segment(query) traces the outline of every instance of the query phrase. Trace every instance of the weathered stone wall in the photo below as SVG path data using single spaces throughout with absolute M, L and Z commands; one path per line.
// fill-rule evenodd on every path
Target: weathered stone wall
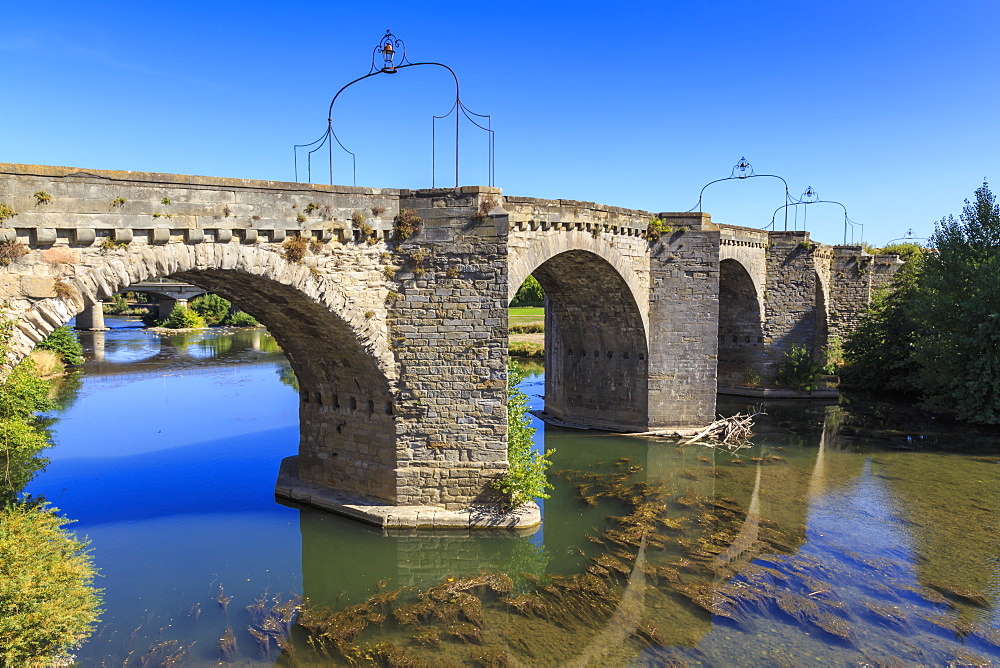
M 831 285 L 829 331 L 831 340 L 835 338 L 843 341 L 849 331 L 857 327 L 875 291 L 888 283 L 903 264 L 897 255 L 872 255 L 864 251 L 861 246 L 836 246 L 831 261 Z
M 674 231 L 653 244 L 650 250 L 650 345 L 649 384 L 650 428 L 698 426 L 708 424 L 714 419 L 717 384 L 719 298 L 719 267 L 720 233 L 711 223 L 709 214 L 693 213 L 673 214 L 661 213 L 657 216 L 665 220 Z
M 400 489 L 423 504 L 435 504 L 450 508 L 465 507 L 470 499 L 483 501 L 492 498 L 488 482 L 506 470 L 507 259 L 506 244 L 508 221 L 502 209 L 489 216 L 482 209 L 494 209 L 487 201 L 501 197 L 498 189 L 472 187 L 453 190 L 402 191 L 400 207 L 414 210 L 423 220 L 423 232 L 399 246 L 398 271 L 392 280 L 399 297 L 391 303 L 388 325 L 396 358 L 404 374 L 399 387 L 405 408 L 400 426 L 397 475 Z
M 55 328 L 119 290 L 151 278 L 173 276 L 227 297 L 268 326 L 287 355 L 301 383 L 299 477 L 305 482 L 359 494 L 393 504 L 432 504 L 454 509 L 495 498 L 490 482 L 506 470 L 507 305 L 524 278 L 533 273 L 548 291 L 546 408 L 566 421 L 625 431 L 704 425 L 714 417 L 718 373 L 733 375 L 750 365 L 766 379 L 794 342 L 820 349 L 828 336 L 839 336 L 857 321 L 873 290 L 895 272 L 899 261 L 811 243 L 805 232 L 770 232 L 712 224 L 708 214 L 633 211 L 586 202 L 507 197 L 494 187 L 403 191 L 0 164 L 0 202 L 18 211 L 0 230 L 10 262 L 0 270 L 0 293 L 17 325 L 8 367 Z M 413 209 L 423 220 L 423 230 L 406 241 L 394 240 L 392 220 L 401 209 Z M 646 226 L 653 217 L 664 218 L 673 230 L 654 242 L 646 239 Z

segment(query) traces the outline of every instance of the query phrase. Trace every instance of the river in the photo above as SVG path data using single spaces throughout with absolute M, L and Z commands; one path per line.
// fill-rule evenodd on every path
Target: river
M 106 608 L 95 635 L 75 652 L 80 665 L 282 665 L 385 665 L 910 665 L 983 664 L 1000 661 L 1000 463 L 996 433 L 936 423 L 909 407 L 843 399 L 839 406 L 770 404 L 758 421 L 753 447 L 734 453 L 661 440 L 537 426 L 536 446 L 554 452 L 550 479 L 555 487 L 539 530 L 522 534 L 385 532 L 343 518 L 275 502 L 273 489 L 279 461 L 297 451 L 298 425 L 295 379 L 273 339 L 261 329 L 160 336 L 125 320 L 108 318 L 110 332 L 81 334 L 89 362 L 64 391 L 48 467 L 26 489 L 51 501 L 90 540 Z M 249 628 L 295 605 L 299 596 L 331 612 L 305 618 L 312 628 L 294 627 L 282 653 L 273 642 L 283 631 L 258 642 Z M 522 386 L 536 408 L 541 406 L 542 368 L 534 366 Z M 719 412 L 747 410 L 741 401 L 720 400 Z

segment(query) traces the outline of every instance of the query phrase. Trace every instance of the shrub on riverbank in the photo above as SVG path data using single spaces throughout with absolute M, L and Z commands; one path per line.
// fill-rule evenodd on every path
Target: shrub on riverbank
M 526 342 L 510 342 L 508 346 L 508 352 L 510 356 L 517 357 L 542 359 L 545 355 L 544 347 L 543 345 Z
M 174 307 L 168 317 L 158 325 L 162 327 L 172 329 L 180 329 L 203 328 L 206 326 L 204 319 L 198 313 L 187 307 L 177 304 Z
M 259 325 L 259 322 L 251 315 L 242 311 L 235 311 L 227 316 L 221 323 L 223 326 L 238 327 L 254 327 Z
M 895 281 L 894 290 L 877 296 L 860 326 L 845 341 L 845 356 L 849 366 L 847 379 L 877 387 L 882 385 L 919 395 L 923 407 L 975 423 L 1000 424 L 1000 314 L 997 309 L 1000 294 L 1000 209 L 986 183 L 975 191 L 975 203 L 967 201 L 957 221 L 952 215 L 938 222 L 931 240 L 934 250 L 921 260 L 908 262 Z
M 68 653 L 88 638 L 99 619 L 101 595 L 92 583 L 97 574 L 85 542 L 79 540 L 63 527 L 71 521 L 44 506 L 15 504 L 0 510 L 0 666 L 43 666 L 65 661 L 69 665 Z
M 213 325 L 221 323 L 229 314 L 231 307 L 231 302 L 216 294 L 211 293 L 207 293 L 192 300 L 189 305 L 189 308 L 201 316 L 208 325 Z
M 83 364 L 82 346 L 75 331 L 66 325 L 56 329 L 45 339 L 37 344 L 36 348 L 51 351 L 58 355 L 63 364 L 70 365 Z

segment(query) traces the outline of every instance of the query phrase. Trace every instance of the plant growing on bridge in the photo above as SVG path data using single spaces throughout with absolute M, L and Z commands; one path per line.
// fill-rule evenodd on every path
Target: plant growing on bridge
M 550 498 L 546 491 L 553 488 L 546 478 L 546 471 L 552 465 L 548 457 L 555 452 L 539 453 L 533 449 L 533 436 L 536 428 L 531 427 L 528 411 L 528 398 L 517 386 L 524 378 L 519 366 L 515 361 L 508 361 L 508 407 L 508 471 L 494 482 L 494 487 L 507 495 L 510 505 L 515 508 L 532 501 L 537 498 L 545 499 Z
M 33 196 L 36 200 L 36 205 L 46 204 L 50 203 L 52 199 L 51 195 L 50 195 L 44 191 L 36 191 Z
M 6 204 L 0 203 L 0 221 L 6 220 L 16 215 L 17 213 L 13 208 Z
M 304 211 L 306 215 L 310 215 L 319 208 L 319 205 L 314 202 L 310 202 L 304 207 Z
M 291 262 L 300 262 L 305 256 L 309 246 L 308 240 L 302 236 L 288 237 L 283 243 L 282 246 L 284 253 L 284 258 Z
M 431 252 L 424 248 L 419 248 L 408 254 L 413 266 L 413 271 L 416 276 L 422 276 L 426 271 L 425 263 L 431 256 Z
M 658 218 L 654 218 L 648 223 L 645 235 L 646 239 L 651 242 L 656 242 L 663 236 L 670 233 L 673 229 L 665 222 L 667 221 Z
M 379 205 L 371 207 L 371 211 L 372 215 L 376 218 L 386 211 L 386 207 Z
M 394 218 L 394 240 L 398 242 L 404 242 L 416 234 L 421 230 L 423 221 L 413 209 L 402 209 L 398 215 Z
M 112 201 L 112 206 L 115 207 L 122 207 L 127 201 L 125 198 L 119 197 Z
M 169 205 L 171 204 L 171 200 L 167 197 L 163 197 L 161 200 L 161 204 L 165 205 Z
M 487 220 L 489 212 L 496 207 L 496 201 L 492 196 L 488 196 L 481 201 L 477 210 L 473 216 L 474 221 L 478 224 L 482 224 Z
M 0 242 L 0 266 L 6 266 L 18 260 L 29 252 L 26 245 L 15 239 L 2 242 Z
M 103 251 L 113 251 L 122 248 L 127 248 L 130 244 L 127 242 L 117 242 L 111 237 L 104 237 L 98 247 Z

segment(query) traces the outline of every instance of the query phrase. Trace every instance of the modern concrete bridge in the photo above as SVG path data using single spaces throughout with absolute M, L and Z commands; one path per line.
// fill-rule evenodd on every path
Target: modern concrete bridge
M 156 299 L 157 313 L 160 318 L 167 318 L 177 304 L 186 305 L 189 300 L 208 291 L 203 288 L 185 283 L 173 281 L 148 281 L 134 284 L 123 288 L 118 292 L 140 292 L 150 294 Z M 77 314 L 75 325 L 76 329 L 91 331 L 101 331 L 105 330 L 103 305 L 98 303 Z
M 814 244 L 806 232 L 772 232 L 715 224 L 708 214 L 635 211 L 583 202 L 505 196 L 498 188 L 473 187 L 413 191 L 0 164 L 0 204 L 17 213 L 0 221 L 0 256 L 10 261 L 0 272 L 0 294 L 16 324 L 8 368 L 55 328 L 114 293 L 165 275 L 225 296 L 267 326 L 287 355 L 301 383 L 299 481 L 396 506 L 434 506 L 455 510 L 495 500 L 489 483 L 506 469 L 507 304 L 524 278 L 534 274 L 547 293 L 546 411 L 568 422 L 623 432 L 701 426 L 713 418 L 718 384 L 740 384 L 754 372 L 767 384 L 787 349 L 797 343 L 817 351 L 856 322 L 874 289 L 897 268 L 898 258 L 867 255 L 861 248 Z M 420 231 L 400 241 L 393 220 L 421 217 Z M 652 218 L 664 219 L 670 230 L 654 241 L 646 232 Z

